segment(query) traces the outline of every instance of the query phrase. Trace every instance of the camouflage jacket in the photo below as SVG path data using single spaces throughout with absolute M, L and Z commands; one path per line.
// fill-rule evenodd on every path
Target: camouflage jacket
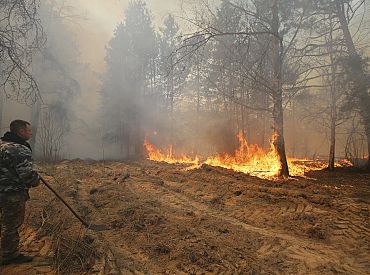
M 3 138 L 7 136 L 11 136 L 8 131 L 0 141 L 0 193 L 19 191 L 26 191 L 31 187 L 36 185 L 39 180 L 39 177 L 36 171 L 33 170 L 32 157 L 32 152 L 28 144 L 24 141 L 21 143 L 16 141 L 8 141 L 13 139 Z

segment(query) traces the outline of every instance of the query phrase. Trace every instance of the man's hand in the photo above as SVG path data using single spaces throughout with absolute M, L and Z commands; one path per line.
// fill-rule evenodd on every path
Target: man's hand
M 37 179 L 35 180 L 34 181 L 31 185 L 31 187 L 36 187 L 40 185 L 41 184 L 41 180 L 39 175 L 37 174 L 36 173 Z
M 36 187 L 40 185 L 41 184 L 41 180 L 39 178 L 33 185 L 32 183 L 32 187 Z

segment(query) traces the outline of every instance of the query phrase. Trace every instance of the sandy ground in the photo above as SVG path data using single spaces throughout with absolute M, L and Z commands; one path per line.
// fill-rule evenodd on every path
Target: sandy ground
M 312 172 L 305 178 L 294 178 L 282 181 L 269 181 L 224 169 L 207 166 L 192 170 L 186 170 L 186 166 L 151 162 L 104 163 L 100 162 L 65 161 L 56 165 L 39 166 L 46 178 L 87 221 L 108 225 L 110 230 L 99 232 L 84 229 L 74 217 L 42 186 L 32 190 L 25 224 L 22 230 L 21 243 L 23 252 L 36 256 L 31 264 L 11 265 L 0 268 L 0 274 L 90 274 L 370 274 L 370 174 L 341 169 L 333 173 L 325 171 Z

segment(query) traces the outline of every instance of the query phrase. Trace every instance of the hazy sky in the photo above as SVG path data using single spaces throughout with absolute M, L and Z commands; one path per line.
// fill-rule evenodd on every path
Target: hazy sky
M 82 61 L 90 64 L 93 69 L 99 72 L 103 72 L 104 66 L 105 48 L 112 36 L 114 30 L 118 23 L 123 22 L 124 11 L 130 0 L 75 0 L 70 2 L 76 9 L 76 13 L 81 15 L 84 19 L 74 23 L 73 29 L 75 30 L 80 48 Z M 184 0 L 147 0 L 146 3 L 151 12 L 156 26 L 160 25 L 167 14 L 171 13 L 176 15 L 180 14 Z
M 79 22 L 73 28 L 76 32 L 81 52 L 82 62 L 89 63 L 94 70 L 101 72 L 104 70 L 104 65 L 105 47 L 111 38 L 114 30 L 118 23 L 123 21 L 124 12 L 130 0 L 70 0 L 71 6 L 76 7 L 76 13 L 81 15 L 86 19 L 77 21 Z M 155 27 L 161 25 L 165 17 L 169 12 L 175 15 L 183 15 L 183 11 L 188 7 L 200 0 L 146 0 L 147 5 L 153 16 Z M 220 0 L 206 0 L 211 3 L 218 3 Z M 367 17 L 369 17 L 370 5 L 367 5 Z M 181 24 L 181 19 L 178 18 L 179 23 Z

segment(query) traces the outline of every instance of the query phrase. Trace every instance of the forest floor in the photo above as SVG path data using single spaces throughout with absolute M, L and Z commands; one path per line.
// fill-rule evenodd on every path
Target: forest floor
M 189 171 L 186 166 L 151 162 L 92 162 L 76 160 L 62 162 L 55 165 L 38 165 L 47 181 L 87 220 L 93 223 L 109 225 L 110 229 L 101 233 L 84 229 L 60 202 L 43 186 L 31 190 L 31 199 L 28 203 L 26 220 L 21 233 L 22 251 L 36 257 L 31 264 L 5 266 L 0 269 L 0 274 L 83 274 L 83 270 L 88 274 L 370 274 L 370 174 L 341 168 L 335 172 L 317 171 L 308 174 L 304 177 L 278 181 L 265 180 L 229 170 L 205 165 Z

